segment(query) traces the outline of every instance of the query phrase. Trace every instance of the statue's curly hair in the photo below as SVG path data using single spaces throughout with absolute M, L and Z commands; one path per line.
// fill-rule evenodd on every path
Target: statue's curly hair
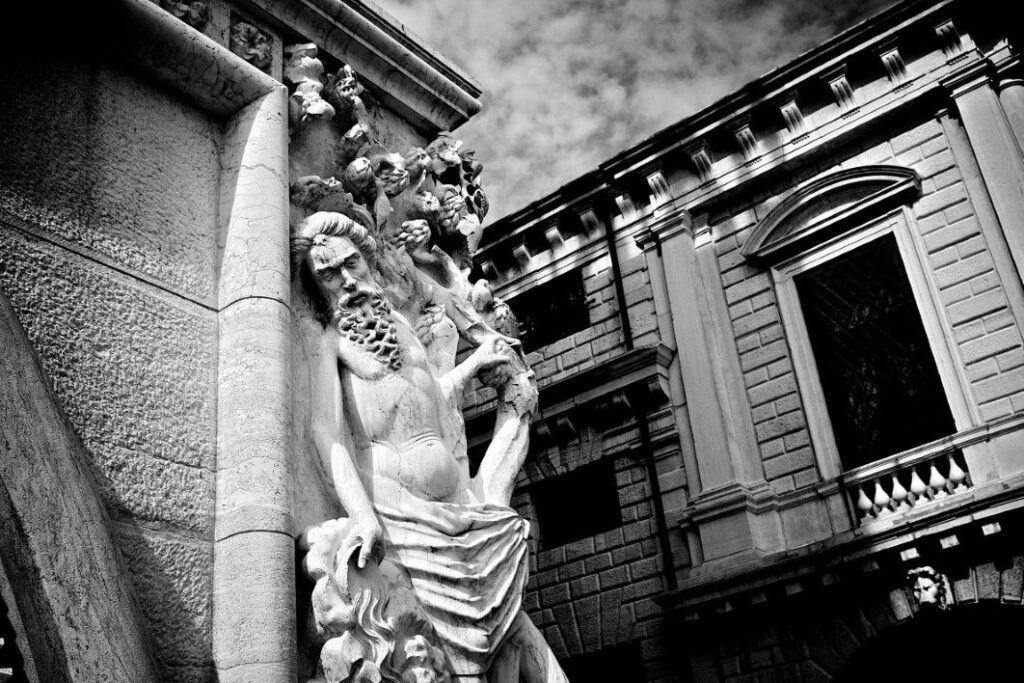
M 317 236 L 336 236 L 350 239 L 371 267 L 376 265 L 377 244 L 373 237 L 365 227 L 343 214 L 323 211 L 311 214 L 297 225 L 290 240 L 290 252 L 293 277 L 298 277 L 303 289 L 308 297 L 316 318 L 326 327 L 331 318 L 330 302 L 324 297 L 310 269 L 307 257 L 313 249 L 319 248 Z

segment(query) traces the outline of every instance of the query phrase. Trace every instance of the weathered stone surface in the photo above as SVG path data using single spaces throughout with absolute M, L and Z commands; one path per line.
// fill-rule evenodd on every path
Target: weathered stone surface
M 213 680 L 212 655 L 212 580 L 213 544 L 208 540 L 197 540 L 169 533 L 139 528 L 124 524 L 116 524 L 115 532 L 140 603 L 145 620 L 153 637 L 163 681 L 192 681 Z
M 121 559 L 110 531 L 110 524 L 87 464 L 88 456 L 60 408 L 29 341 L 6 297 L 0 292 L 0 342 L 5 350 L 0 359 L 0 528 L 0 552 L 5 570 L 0 571 L 6 593 L 14 596 L 26 631 L 18 634 L 41 679 L 57 683 L 100 680 L 154 680 L 155 672 L 134 596 L 121 567 Z
M 52 245 L 14 230 L 0 230 L 0 285 L 9 295 L 76 430 L 94 458 L 92 465 L 108 505 L 130 516 L 166 522 L 200 532 L 210 525 L 214 428 L 213 346 L 214 332 L 212 314 Z
M 172 289 L 206 301 L 215 293 L 218 178 L 218 127 L 208 117 L 115 68 L 94 62 L 41 62 L 35 59 L 7 63 L 0 79 L 0 99 L 8 103 L 0 115 L 0 145 L 4 150 L 4 162 L 0 167 L 0 207 L 57 237 L 161 282 Z M 55 91 L 61 94 L 60 106 L 52 106 Z

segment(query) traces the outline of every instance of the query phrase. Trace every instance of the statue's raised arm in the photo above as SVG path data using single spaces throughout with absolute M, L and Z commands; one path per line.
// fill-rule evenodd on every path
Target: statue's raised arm
M 528 434 L 538 395 L 534 377 L 517 342 L 496 329 L 474 304 L 466 269 L 442 246 L 457 243 L 449 228 L 474 224 L 463 213 L 439 214 L 436 198 L 413 181 L 402 158 L 390 153 L 354 160 L 341 181 L 351 188 L 335 200 L 347 212 L 319 211 L 306 216 L 293 228 L 293 270 L 301 286 L 297 310 L 307 307 L 317 323 L 315 350 L 305 352 L 310 372 L 309 423 L 316 454 L 347 517 L 325 520 L 305 530 L 306 572 L 317 583 L 311 596 L 315 633 L 308 646 L 318 659 L 317 680 L 449 680 L 454 673 L 462 681 L 547 683 L 566 680 L 546 643 L 521 608 L 527 576 L 529 524 L 508 505 L 516 477 L 528 451 Z M 462 388 L 475 376 L 498 391 L 495 432 L 476 477 L 470 478 L 461 405 Z M 455 364 L 459 336 L 475 348 L 461 364 Z M 434 189 L 451 202 L 458 194 L 435 181 Z M 423 182 L 424 154 L 410 155 L 420 166 L 418 182 Z M 306 180 L 306 196 L 316 183 Z M 321 180 L 328 193 L 337 187 Z

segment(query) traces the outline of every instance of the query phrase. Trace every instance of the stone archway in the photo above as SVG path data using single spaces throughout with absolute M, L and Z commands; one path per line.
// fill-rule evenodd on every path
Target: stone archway
M 1011 671 L 1019 670 L 1019 657 L 1015 648 L 1024 629 L 1024 609 L 1019 605 L 995 603 L 978 603 L 929 612 L 920 612 L 914 617 L 892 625 L 856 650 L 832 679 L 838 682 L 876 680 L 1012 680 Z

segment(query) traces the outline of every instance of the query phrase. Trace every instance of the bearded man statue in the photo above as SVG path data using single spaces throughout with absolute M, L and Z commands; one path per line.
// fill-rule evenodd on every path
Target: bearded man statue
M 546 642 L 522 610 L 521 601 L 527 577 L 529 524 L 507 505 L 516 472 L 526 452 L 521 430 L 499 428 L 477 476 L 470 478 L 464 428 L 458 397 L 465 383 L 478 374 L 529 417 L 535 406 L 536 392 L 523 391 L 524 379 L 508 339 L 496 333 L 485 336 L 472 354 L 460 364 L 438 361 L 439 349 L 424 345 L 422 315 L 429 316 L 429 327 L 456 327 L 436 302 L 405 303 L 395 311 L 384 294 L 387 288 L 377 267 L 378 249 L 404 249 L 405 245 L 379 245 L 367 229 L 339 213 L 313 213 L 298 226 L 292 241 L 293 263 L 313 315 L 322 329 L 310 358 L 310 422 L 316 454 L 347 517 L 325 521 L 305 531 L 306 569 L 313 581 L 312 613 L 322 643 L 316 680 L 348 680 L 542 682 L 566 680 Z M 429 339 L 454 340 L 435 329 Z M 454 347 L 442 352 L 454 359 Z

